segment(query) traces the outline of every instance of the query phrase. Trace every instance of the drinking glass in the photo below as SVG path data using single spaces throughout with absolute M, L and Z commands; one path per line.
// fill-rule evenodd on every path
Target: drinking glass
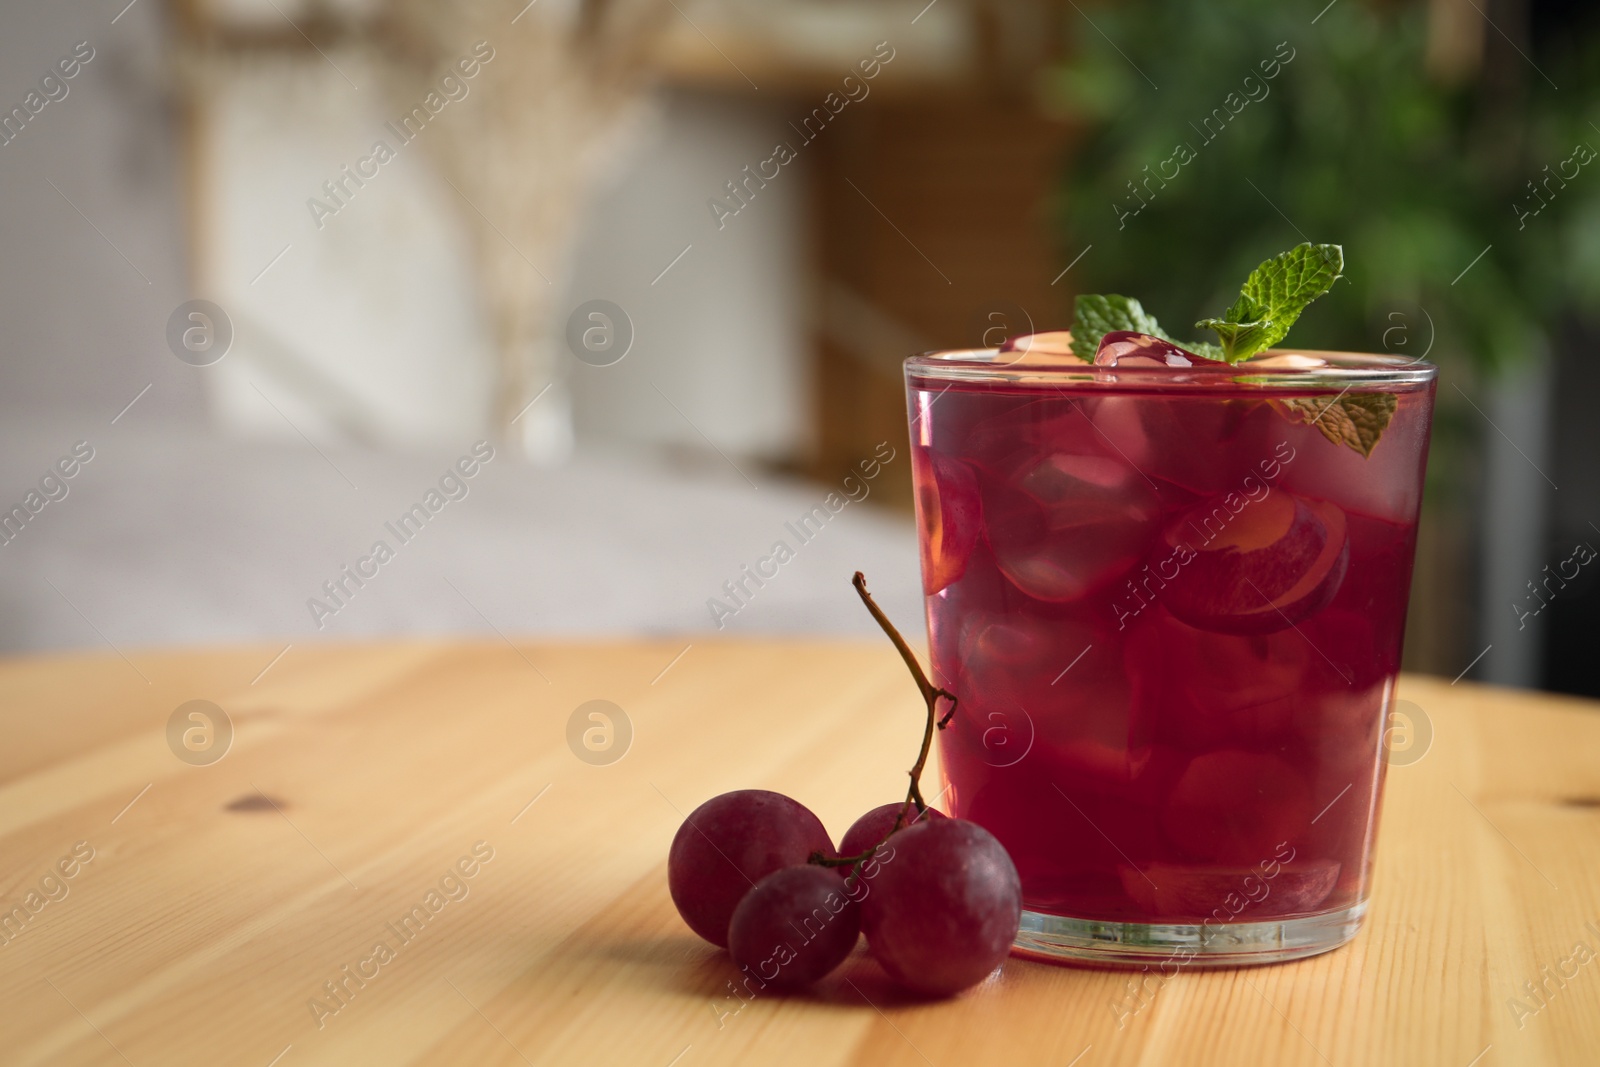
M 928 634 L 935 681 L 959 696 L 959 709 L 940 739 L 947 809 L 988 828 L 1008 848 L 1021 876 L 1025 906 L 1016 950 L 1026 955 L 1131 964 L 1227 965 L 1288 960 L 1327 951 L 1353 938 L 1365 914 L 1386 754 L 1384 735 L 1399 667 L 1437 368 L 1378 355 L 1279 351 L 1230 367 L 1096 366 L 1071 358 L 979 350 L 921 354 L 905 364 Z

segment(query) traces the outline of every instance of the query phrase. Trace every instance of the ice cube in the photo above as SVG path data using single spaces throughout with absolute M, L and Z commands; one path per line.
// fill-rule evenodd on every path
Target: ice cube
M 1280 843 L 1294 840 L 1305 832 L 1312 814 L 1310 792 L 1302 776 L 1284 760 L 1272 755 L 1233 749 L 1208 753 L 1194 758 L 1172 788 L 1161 815 L 1162 828 L 1176 850 L 1194 860 L 1231 864 L 1254 864 L 1271 857 Z
M 1280 415 L 1274 431 L 1294 458 L 1282 464 L 1281 486 L 1304 496 L 1329 500 L 1350 512 L 1404 524 L 1416 522 L 1422 491 L 1422 457 L 1428 441 L 1428 421 L 1403 401 L 1368 457 L 1345 445 L 1332 443 L 1314 426 L 1294 423 Z
M 972 612 L 965 620 L 961 645 L 960 690 L 964 701 L 977 700 L 976 714 L 989 715 L 992 704 L 1008 704 L 1015 710 L 1000 708 L 1008 721 L 1024 713 L 1043 745 L 1053 748 L 1087 741 L 1125 751 L 1128 741 L 1128 683 L 1105 626 L 1098 627 L 1081 612 L 1050 617 L 1014 610 L 1006 612 Z
M 1307 678 L 1316 653 L 1292 629 L 1269 635 L 1241 636 L 1212 633 L 1187 626 L 1159 607 L 1148 609 L 1131 631 L 1124 646 L 1124 660 L 1132 685 L 1131 731 L 1137 741 L 1203 751 L 1224 748 L 1273 748 L 1294 737 Z
M 1153 488 L 1124 459 L 1086 448 L 1080 453 L 1053 452 L 1026 457 L 1009 476 L 987 480 L 982 486 L 987 531 L 999 568 L 1016 587 L 1029 596 L 1045 602 L 1076 601 L 1115 581 L 1140 560 L 1153 537 L 1160 503 Z
M 1120 457 L 1141 471 L 1153 456 L 1153 447 L 1150 435 L 1146 432 L 1143 412 L 1149 404 L 1149 398 L 1133 396 L 1112 396 L 1094 398 L 1085 404 L 1094 428 Z
M 1113 331 L 1105 334 L 1098 347 L 1094 362 L 1099 367 L 1148 367 L 1183 368 L 1193 370 L 1229 370 L 1229 365 L 1223 361 L 1203 357 L 1174 343 L 1152 335 L 1131 331 Z

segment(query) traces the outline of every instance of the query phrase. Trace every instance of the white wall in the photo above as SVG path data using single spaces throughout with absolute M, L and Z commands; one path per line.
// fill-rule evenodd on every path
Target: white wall
M 235 317 L 235 350 L 208 375 L 214 412 L 225 426 L 254 435 L 339 440 L 352 432 L 392 445 L 447 441 L 484 431 L 489 406 L 491 349 L 479 323 L 458 206 L 422 151 L 411 146 L 319 229 L 312 224 L 305 200 L 383 131 L 383 115 L 324 64 L 280 61 L 240 66 L 214 94 L 201 144 L 207 181 L 206 293 Z M 567 300 L 552 325 L 559 360 L 556 386 L 533 414 L 544 420 L 572 418 L 579 446 L 614 452 L 672 446 L 739 457 L 789 457 L 804 447 L 808 420 L 804 277 L 805 158 L 786 166 L 734 217 L 717 221 L 706 202 L 785 139 L 787 110 L 732 94 L 664 90 L 616 151 L 615 173 L 588 203 L 566 285 Z M 635 336 L 627 357 L 611 367 L 591 367 L 566 350 L 563 327 L 569 312 L 598 297 L 624 308 Z M 375 79 L 355 57 L 340 55 L 341 67 L 369 84 Z M 282 259 L 255 277 L 286 246 Z
M 494 357 L 472 281 L 470 251 L 453 191 L 438 175 L 424 145 L 401 143 L 385 124 L 397 112 L 372 65 L 356 54 L 339 52 L 338 69 L 316 57 L 264 57 L 234 62 L 206 95 L 196 139 L 201 185 L 201 271 L 206 294 L 231 316 L 236 333 L 232 352 L 208 374 L 213 412 L 223 427 L 252 436 L 338 440 L 355 437 L 397 447 L 457 442 L 488 430 Z M 307 202 L 340 204 L 321 189 L 381 141 L 398 153 L 359 188 L 346 184 L 348 198 L 333 216 L 313 216 Z
M 69 83 L 66 97 L 43 107 L 15 139 L 0 147 L 0 407 L 0 419 L 48 414 L 63 420 L 62 435 L 81 435 L 109 420 L 148 385 L 139 408 L 168 420 L 200 418 L 200 376 L 171 356 L 164 339 L 165 320 L 187 295 L 178 174 L 182 157 L 174 133 L 176 109 L 164 83 L 162 4 L 137 4 L 113 25 L 109 14 L 83 5 L 6 4 L 0 11 L 0 110 L 10 112 L 79 42 L 88 42 L 95 55 Z M 52 440 L 41 444 L 41 457 L 59 446 Z
M 584 225 L 565 310 L 599 297 L 623 307 L 633 322 L 635 338 L 631 353 L 612 367 L 591 367 L 565 353 L 579 447 L 658 446 L 669 444 L 707 450 L 706 438 L 731 455 L 788 456 L 805 445 L 809 410 L 806 358 L 806 160 L 803 154 L 755 193 L 747 207 L 720 229 L 706 203 L 745 167 L 767 159 L 787 128 L 785 108 L 741 96 L 666 90 L 633 146 L 616 184 L 598 194 Z M 687 246 L 687 254 L 656 280 Z

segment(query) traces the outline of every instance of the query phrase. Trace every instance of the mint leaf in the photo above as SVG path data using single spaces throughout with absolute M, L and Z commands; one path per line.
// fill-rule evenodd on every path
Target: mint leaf
M 1220 354 L 1214 357 L 1233 363 L 1271 346 L 1275 342 L 1265 341 L 1274 325 L 1271 320 L 1261 319 L 1246 321 L 1233 321 L 1229 319 L 1210 318 L 1200 320 L 1195 324 L 1196 328 L 1216 330 L 1221 343 L 1217 348 Z
M 1281 342 L 1303 310 L 1314 300 L 1328 292 L 1343 270 L 1342 247 L 1337 245 L 1303 243 L 1257 266 L 1247 280 L 1239 297 L 1223 317 L 1202 319 L 1195 324 L 1196 328 L 1216 330 L 1221 342 L 1221 357 L 1230 363 L 1238 362 Z
M 1077 296 L 1074 305 L 1074 320 L 1071 328 L 1073 353 L 1082 359 L 1091 363 L 1105 334 L 1116 331 L 1132 331 L 1151 335 L 1173 343 L 1179 343 L 1162 330 L 1154 317 L 1145 312 L 1138 300 L 1118 295 L 1085 294 Z
M 1389 423 L 1397 406 L 1397 397 L 1391 393 L 1347 393 L 1333 398 L 1309 397 L 1279 399 L 1272 401 L 1282 412 L 1295 421 L 1313 425 L 1333 444 L 1344 444 L 1368 458 Z

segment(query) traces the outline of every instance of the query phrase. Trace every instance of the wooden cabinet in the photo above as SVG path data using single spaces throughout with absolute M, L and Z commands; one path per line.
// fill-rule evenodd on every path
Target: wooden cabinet
M 1035 115 L 1026 103 L 1012 98 L 984 101 L 938 93 L 917 98 L 876 100 L 818 138 L 812 170 L 816 301 L 814 385 L 816 449 L 811 474 L 835 482 L 880 440 L 904 441 L 907 434 L 901 360 L 918 350 L 993 345 L 1001 336 L 1066 325 L 1073 291 L 1071 275 L 1060 270 L 1078 251 L 1061 249 L 1051 215 L 1069 127 Z M 884 488 L 885 499 L 910 507 L 910 465 L 903 465 Z

